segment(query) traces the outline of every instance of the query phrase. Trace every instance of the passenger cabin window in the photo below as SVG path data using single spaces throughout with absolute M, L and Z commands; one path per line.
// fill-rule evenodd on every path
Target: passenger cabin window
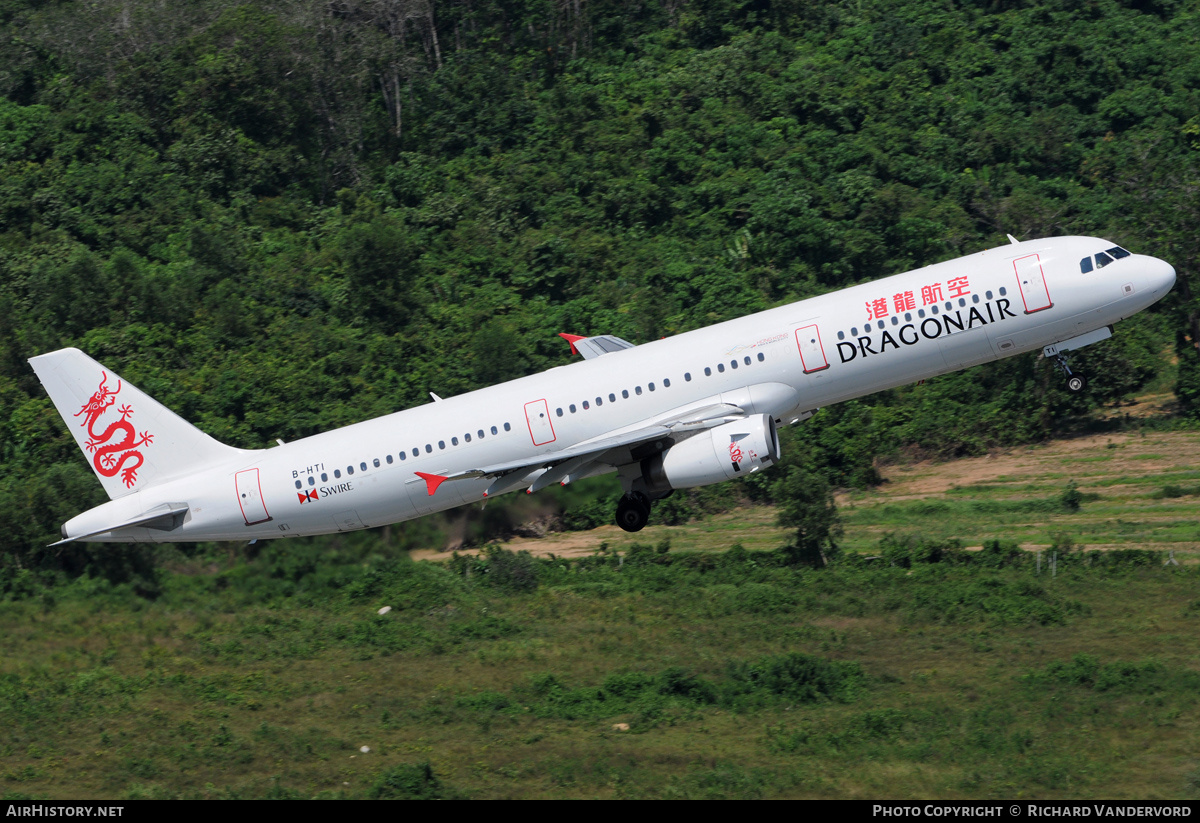
M 485 436 L 484 430 L 480 429 L 477 433 L 479 439 L 483 439 Z
M 669 378 L 664 378 L 663 383 L 663 384 L 665 388 L 669 388 L 670 386 L 670 382 Z
M 629 398 L 629 394 L 628 390 L 622 390 L 622 397 L 623 399 L 627 399 Z
M 583 401 L 582 404 L 582 408 L 587 411 L 590 407 L 588 401 Z
M 575 404 L 570 404 L 569 407 L 569 411 L 574 414 L 577 410 Z
M 504 430 L 507 432 L 507 431 L 511 431 L 511 427 L 510 423 L 506 422 L 503 425 Z
M 712 372 L 711 368 L 706 366 L 704 370 L 705 376 L 711 376 Z
M 615 393 L 610 393 L 608 396 L 610 402 L 615 402 L 616 398 Z
M 472 439 L 472 437 L 470 433 L 466 433 L 465 432 L 464 437 L 465 442 L 470 443 Z
M 296 489 L 301 489 L 303 484 L 301 483 L 303 482 L 298 479 L 295 481 L 295 485 Z
M 405 461 L 407 458 L 407 452 L 403 451 L 398 454 L 400 455 L 399 456 L 401 461 Z
M 328 476 L 324 471 L 321 475 L 321 482 L 328 482 Z
M 347 467 L 347 474 L 349 475 L 353 475 L 354 473 L 354 467 L 351 465 Z
M 446 447 L 444 441 L 438 441 L 438 448 L 443 451 Z
M 718 364 L 717 369 L 719 373 L 724 373 L 725 369 L 724 364 L 722 364 L 724 363 Z
M 759 362 L 764 362 L 765 360 L 765 355 L 761 352 L 757 353 L 757 358 Z
M 598 396 L 598 397 L 595 398 L 595 403 L 597 407 L 602 406 L 603 402 L 602 398 Z
M 386 456 L 386 462 L 390 465 L 394 463 L 393 457 L 390 454 Z
M 642 393 L 642 387 L 640 386 L 635 386 L 635 394 L 640 396 Z
M 334 474 L 334 478 L 338 480 L 341 476 L 341 471 L 337 469 L 335 469 Z
M 456 437 L 452 437 L 451 442 L 452 445 L 455 446 L 459 445 L 458 440 L 459 439 L 455 436 Z
M 376 459 L 373 459 L 373 466 L 377 468 L 381 466 L 380 461 L 378 458 L 374 458 Z
M 493 435 L 497 435 L 498 431 L 496 426 L 491 426 L 490 430 Z
M 315 479 L 312 475 L 307 478 L 308 485 L 311 486 L 315 485 Z
M 692 378 L 690 372 L 685 372 L 684 376 L 685 382 L 691 382 Z
M 732 360 L 730 364 L 732 369 L 737 369 L 739 365 L 737 360 Z
M 651 381 L 648 385 L 648 389 L 652 392 L 655 391 L 655 384 Z
M 360 468 L 363 472 L 367 471 L 367 465 L 365 462 L 361 462 L 360 464 Z

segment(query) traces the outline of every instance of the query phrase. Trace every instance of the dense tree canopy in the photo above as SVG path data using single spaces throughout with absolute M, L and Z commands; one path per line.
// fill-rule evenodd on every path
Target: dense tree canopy
M 276 0 L 254 4 L 215 0 L 6 0 L 0 4 L 0 337 L 0 541 L 29 563 L 64 519 L 102 496 L 24 360 L 72 344 L 107 362 L 209 433 L 240 447 L 260 447 L 448 395 L 566 362 L 558 332 L 612 333 L 641 342 L 1006 242 L 1003 235 L 1098 234 L 1175 263 L 1181 282 L 1160 312 L 1133 320 L 1079 359 L 1095 380 L 1088 398 L 1068 396 L 1046 364 L 1025 356 L 825 411 L 802 433 L 833 483 L 870 483 L 875 459 L 904 447 L 942 456 L 1046 437 L 1066 416 L 1121 399 L 1157 376 L 1174 347 L 1184 408 L 1200 414 L 1198 219 L 1200 215 L 1200 19 L 1194 5 L 1168 0 L 1077 0 L 972 2 L 649 0 L 502 3 L 491 0 Z

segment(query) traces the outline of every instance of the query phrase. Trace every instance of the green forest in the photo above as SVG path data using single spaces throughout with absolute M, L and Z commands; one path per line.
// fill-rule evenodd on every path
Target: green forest
M 773 501 L 802 461 L 842 487 L 875 483 L 877 462 L 907 455 L 950 457 L 1051 437 L 1157 381 L 1174 386 L 1181 418 L 1200 416 L 1200 308 L 1195 293 L 1200 241 L 1200 16 L 1196 4 L 1174 0 L 1085 0 L 942 2 L 759 0 L 364 0 L 164 3 L 159 0 L 2 0 L 0 21 L 0 589 L 13 594 L 18 572 L 75 575 L 137 560 L 80 546 L 47 551 L 60 523 L 104 497 L 25 360 L 63 346 L 79 346 L 218 439 L 248 449 L 307 435 L 569 362 L 560 332 L 621 335 L 635 344 L 1004 243 L 1006 238 L 1092 233 L 1173 263 L 1180 279 L 1168 299 L 1074 361 L 1092 380 L 1086 396 L 1069 395 L 1052 366 L 1030 354 L 824 410 L 786 441 L 789 463 L 741 496 Z M 403 548 L 435 537 L 430 525 L 390 536 Z

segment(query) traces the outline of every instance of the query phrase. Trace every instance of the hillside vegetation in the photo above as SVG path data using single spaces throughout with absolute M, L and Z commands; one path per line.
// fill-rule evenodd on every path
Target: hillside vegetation
M 1159 378 L 1174 351 L 1181 411 L 1191 415 L 1200 401 L 1194 285 L 1200 144 L 1200 22 L 1194 5 L 1167 0 L 947 3 L 635 0 L 607 3 L 375 0 L 162 3 L 158 0 L 8 1 L 0 4 L 0 529 L 4 592 L 21 573 L 126 575 L 149 559 L 77 546 L 46 552 L 60 523 L 103 496 L 24 360 L 67 344 L 81 347 L 219 439 L 247 448 L 305 435 L 563 363 L 570 357 L 556 332 L 616 333 L 637 343 L 1006 242 L 1003 235 L 1098 234 L 1175 263 L 1181 282 L 1161 309 L 1123 324 L 1115 339 L 1082 353 L 1076 363 L 1094 379 L 1087 397 L 1067 396 L 1053 370 L 1030 355 L 825 410 L 789 445 L 841 487 L 875 483 L 877 461 L 903 449 L 942 457 L 1042 439 Z M 426 543 L 428 524 L 390 536 L 400 548 Z M 761 501 L 776 497 L 770 478 L 739 493 Z

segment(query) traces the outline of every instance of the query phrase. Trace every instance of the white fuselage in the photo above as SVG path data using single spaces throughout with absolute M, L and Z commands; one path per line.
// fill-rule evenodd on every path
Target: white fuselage
M 416 472 L 443 475 L 554 452 L 594 438 L 632 428 L 677 409 L 723 402 L 788 423 L 806 411 L 1073 338 L 1124 319 L 1160 299 L 1175 281 L 1172 267 L 1154 258 L 1134 254 L 1083 274 L 1079 260 L 1114 246 L 1103 239 L 1073 237 L 1015 243 L 580 362 L 239 457 L 238 461 L 127 495 L 74 518 L 64 528 L 64 535 L 81 534 L 168 503 L 186 503 L 190 511 L 183 525 L 171 531 L 137 528 L 90 539 L 164 541 L 252 539 L 332 533 L 397 522 L 482 499 L 492 480 L 480 477 L 444 483 L 432 496 Z

